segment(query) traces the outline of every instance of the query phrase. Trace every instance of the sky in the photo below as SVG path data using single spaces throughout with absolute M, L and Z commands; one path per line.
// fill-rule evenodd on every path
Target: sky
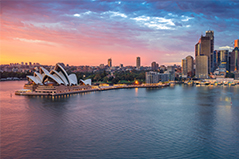
M 45 0 L 41 1 L 37 0 L 1 0 L 0 5 L 1 24 L 0 27 L 0 63 L 3 64 L 27 62 L 37 62 L 41 64 L 52 65 L 58 62 L 76 66 L 85 65 L 97 66 L 101 64 L 107 64 L 107 60 L 111 57 L 113 66 L 124 65 L 136 65 L 136 57 L 141 57 L 141 65 L 148 66 L 154 61 L 161 65 L 166 65 L 181 64 L 181 60 L 189 55 L 194 56 L 194 48 L 201 35 L 205 35 L 205 31 L 210 30 L 214 30 L 215 49 L 231 49 L 234 40 L 239 38 L 239 0 L 219 0 L 215 1 L 205 0 L 186 0 L 188 1 L 174 0 L 170 1 L 164 0 L 136 0 L 132 1 L 128 0 L 115 1 L 111 0 L 83 0 L 63 1 Z

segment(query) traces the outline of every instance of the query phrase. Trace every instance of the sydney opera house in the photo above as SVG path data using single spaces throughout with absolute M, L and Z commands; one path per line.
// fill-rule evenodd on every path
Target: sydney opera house
M 72 74 L 68 75 L 64 68 L 58 63 L 57 63 L 54 69 L 49 72 L 45 68 L 41 67 L 39 69 L 39 73 L 35 71 L 33 76 L 27 76 L 28 80 L 33 83 L 39 85 L 63 85 L 68 86 L 77 85 L 77 78 L 75 74 Z
M 24 89 L 17 91 L 16 90 L 16 94 L 23 95 L 49 95 L 74 93 L 75 92 L 84 90 L 92 88 L 91 87 L 91 79 L 85 80 L 80 80 L 78 85 L 78 83 L 77 78 L 75 74 L 72 74 L 68 75 L 61 63 L 57 63 L 53 69 L 49 71 L 42 67 L 39 67 L 39 72 L 34 72 L 33 76 L 27 76 L 28 82 L 28 83 L 24 85 Z

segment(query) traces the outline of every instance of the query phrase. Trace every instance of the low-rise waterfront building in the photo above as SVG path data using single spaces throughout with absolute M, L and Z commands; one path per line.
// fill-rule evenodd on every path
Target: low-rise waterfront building
M 151 83 L 157 83 L 162 82 L 169 81 L 169 74 L 165 73 L 160 73 L 152 71 L 148 72 L 146 72 L 146 77 L 145 75 L 146 81 L 145 79 L 146 83 L 150 84 Z
M 239 71 L 235 71 L 234 74 L 234 78 L 237 80 L 239 80 Z
M 169 79 L 170 81 L 174 81 L 175 79 L 175 66 L 167 66 L 167 72 L 165 73 L 169 74 Z

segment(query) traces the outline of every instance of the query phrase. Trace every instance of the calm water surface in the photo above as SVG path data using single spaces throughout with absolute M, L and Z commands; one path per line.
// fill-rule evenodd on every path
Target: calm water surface
M 239 158 L 239 87 L 189 87 L 177 85 L 173 88 L 151 89 L 139 88 L 141 89 L 123 89 L 72 95 L 66 98 L 55 99 L 35 97 L 15 96 L 14 91 L 22 88 L 25 81 L 11 81 L 7 82 L 0 82 L 1 133 L 1 158 L 115 158 Z M 14 93 L 11 98 L 10 93 Z

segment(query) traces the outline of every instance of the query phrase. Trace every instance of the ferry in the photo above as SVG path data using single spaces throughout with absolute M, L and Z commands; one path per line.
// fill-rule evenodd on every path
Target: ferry
M 199 87 L 200 86 L 200 82 L 198 81 L 194 81 L 194 85 L 195 83 L 196 87 Z
M 209 86 L 211 84 L 209 82 L 205 82 L 205 86 Z

